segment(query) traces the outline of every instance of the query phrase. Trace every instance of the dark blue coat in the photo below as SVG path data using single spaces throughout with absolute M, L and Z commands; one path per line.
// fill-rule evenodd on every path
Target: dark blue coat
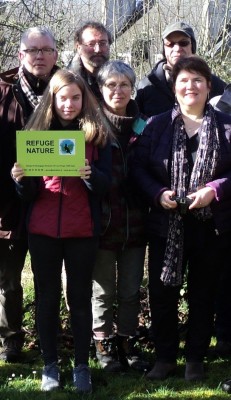
M 146 200 L 150 207 L 149 221 L 148 226 L 149 233 L 154 233 L 160 236 L 166 237 L 168 229 L 169 212 L 159 205 L 159 198 L 162 192 L 171 189 L 169 172 L 170 168 L 169 162 L 171 158 L 172 139 L 174 128 L 174 120 L 172 120 L 172 111 L 167 112 L 150 118 L 146 127 L 136 143 L 133 161 L 131 171 L 131 175 L 134 185 L 138 186 L 145 196 Z M 217 231 L 220 233 L 231 231 L 231 116 L 219 112 L 215 112 L 217 119 L 220 141 L 219 159 L 215 171 L 213 181 L 208 184 L 216 189 L 216 199 L 212 202 L 211 207 Z
M 149 75 L 141 80 L 138 85 L 137 92 L 136 101 L 138 105 L 140 112 L 149 117 L 155 115 L 166 112 L 174 107 L 175 99 L 175 95 L 171 87 L 167 81 L 165 75 L 163 68 L 163 64 L 166 63 L 166 60 L 162 60 L 156 64 L 156 65 Z M 216 76 L 212 74 L 211 85 L 210 98 L 219 95 L 223 94 L 226 83 Z

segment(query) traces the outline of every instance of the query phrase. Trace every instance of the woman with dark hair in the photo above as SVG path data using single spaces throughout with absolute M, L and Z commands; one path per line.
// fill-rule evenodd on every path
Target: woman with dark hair
M 214 313 L 214 301 L 219 277 L 230 249 L 231 231 L 231 116 L 214 111 L 208 101 L 208 97 L 211 86 L 211 73 L 206 61 L 196 56 L 179 59 L 173 68 L 172 75 L 176 101 L 175 107 L 170 111 L 150 118 L 142 135 L 136 143 L 135 154 L 131 171 L 133 182 L 142 190 L 150 207 L 148 226 L 149 242 L 149 289 L 152 324 L 156 353 L 156 363 L 146 377 L 150 379 L 163 379 L 176 372 L 176 361 L 179 347 L 178 326 L 178 304 L 180 288 L 187 268 L 188 302 L 189 307 L 188 326 L 185 344 L 186 370 L 185 368 L 185 380 L 204 379 L 204 360 L 211 338 Z

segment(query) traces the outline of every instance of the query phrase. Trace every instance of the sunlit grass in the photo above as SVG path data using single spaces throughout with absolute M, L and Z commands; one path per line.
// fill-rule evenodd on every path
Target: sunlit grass
M 177 375 L 164 381 L 155 382 L 149 381 L 145 378 L 145 374 L 129 371 L 123 373 L 109 374 L 105 374 L 94 359 L 90 359 L 90 366 L 92 371 L 93 391 L 92 395 L 79 396 L 75 393 L 72 382 L 73 354 L 73 348 L 70 344 L 66 347 L 60 346 L 60 363 L 62 388 L 59 392 L 47 393 L 40 392 L 40 385 L 41 373 L 43 365 L 38 348 L 30 348 L 29 343 L 34 341 L 34 319 L 33 302 L 34 298 L 32 273 L 30 267 L 30 259 L 28 255 L 26 265 L 24 269 L 22 278 L 24 289 L 24 325 L 27 329 L 26 340 L 26 345 L 23 352 L 24 356 L 23 364 L 6 364 L 0 361 L 0 400 L 72 400 L 77 399 L 106 400 L 140 400 L 153 399 L 160 400 L 164 399 L 185 400 L 199 400 L 203 399 L 218 400 L 231 399 L 231 395 L 225 393 L 221 390 L 220 383 L 226 378 L 231 377 L 231 360 L 225 359 L 218 359 L 214 357 L 212 350 L 215 344 L 215 338 L 211 342 L 211 352 L 205 365 L 206 369 L 206 381 L 194 383 L 184 381 L 184 374 L 185 362 L 182 351 L 183 345 L 183 341 L 181 344 L 181 354 L 178 360 L 178 366 Z M 68 316 L 65 307 L 65 302 L 63 301 L 61 313 L 64 329 L 68 323 Z M 151 349 L 146 349 L 145 352 L 148 359 L 154 360 L 155 353 Z

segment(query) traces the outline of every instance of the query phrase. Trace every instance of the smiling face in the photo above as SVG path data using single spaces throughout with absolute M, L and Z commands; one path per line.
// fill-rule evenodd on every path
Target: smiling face
M 50 73 L 57 60 L 58 54 L 54 43 L 52 39 L 49 35 L 44 35 L 35 33 L 31 33 L 24 41 L 21 45 L 19 52 L 19 59 L 22 65 L 24 65 L 27 70 L 35 76 L 39 78 L 45 78 L 50 75 Z M 37 54 L 29 51 L 32 49 L 41 49 Z M 50 51 L 40 51 L 44 49 L 50 49 Z
M 102 91 L 103 97 L 107 107 L 114 114 L 123 116 L 126 115 L 126 111 L 127 105 L 131 98 L 132 92 L 132 86 L 130 80 L 124 75 L 113 75 L 107 79 L 101 89 Z
M 66 126 L 72 121 L 81 113 L 82 107 L 82 93 L 78 85 L 74 83 L 70 84 L 62 87 L 55 95 L 55 101 L 54 103 L 56 112 L 60 121 L 63 126 Z
M 196 112 L 204 111 L 203 110 L 207 100 L 210 89 L 210 83 L 208 83 L 205 77 L 198 72 L 182 70 L 178 75 L 176 79 L 175 86 L 175 94 L 178 102 L 182 110 L 185 109 L 189 110 L 190 109 Z
M 187 57 L 192 55 L 192 47 L 191 40 L 188 36 L 181 32 L 173 32 L 164 39 L 164 51 L 167 62 L 167 64 L 172 68 L 174 64 L 175 66 L 176 61 L 183 57 Z

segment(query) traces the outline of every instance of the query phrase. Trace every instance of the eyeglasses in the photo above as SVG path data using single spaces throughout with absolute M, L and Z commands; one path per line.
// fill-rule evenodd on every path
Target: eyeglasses
M 115 91 L 118 88 L 124 91 L 126 91 L 130 89 L 131 89 L 131 85 L 127 83 L 123 82 L 125 83 L 118 84 L 114 82 L 110 82 L 112 83 L 104 83 L 106 84 L 102 85 L 111 91 Z
M 34 56 L 38 55 L 40 51 L 42 54 L 49 55 L 50 55 L 54 53 L 55 49 L 53 48 L 40 48 L 42 49 L 34 48 L 27 48 L 29 49 L 25 49 L 21 50 L 23 51 L 27 54 Z
M 88 47 L 90 49 L 95 49 L 96 45 L 97 46 L 101 49 L 105 49 L 109 47 L 109 45 L 108 41 L 104 40 L 106 41 L 93 42 L 85 43 L 80 43 L 84 46 Z
M 172 48 L 176 45 L 180 46 L 181 47 L 187 47 L 191 42 L 188 40 L 179 40 L 181 41 L 173 42 L 164 43 L 165 46 Z

